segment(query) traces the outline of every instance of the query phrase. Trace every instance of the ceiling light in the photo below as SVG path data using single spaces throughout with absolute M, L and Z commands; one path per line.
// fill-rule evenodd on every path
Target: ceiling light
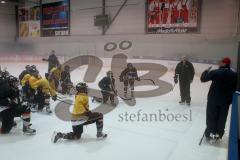
M 1 0 L 2 5 L 3 4 L 7 2 L 5 0 Z

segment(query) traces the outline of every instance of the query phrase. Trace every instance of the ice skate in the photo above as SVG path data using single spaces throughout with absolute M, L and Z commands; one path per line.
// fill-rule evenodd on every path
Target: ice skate
M 108 135 L 102 132 L 98 133 L 97 134 L 97 139 L 105 139 L 107 136 Z
M 212 145 L 217 142 L 215 141 L 217 140 L 215 135 L 212 133 L 210 133 L 208 140 L 208 142 Z
M 46 111 L 48 114 L 52 114 L 52 111 L 49 106 L 47 108 L 46 106 Z
M 111 105 L 115 107 L 116 105 L 117 104 L 113 101 L 111 101 Z
M 56 130 L 53 134 L 52 138 L 52 142 L 55 143 L 61 139 L 62 137 L 63 139 L 63 134 L 60 132 L 56 132 Z
M 23 126 L 23 133 L 26 134 L 32 135 L 36 133 L 36 130 L 35 129 L 31 129 L 30 126 L 31 125 L 26 125 L 28 126 Z
M 179 101 L 180 106 L 181 105 L 184 105 L 186 103 L 183 101 Z

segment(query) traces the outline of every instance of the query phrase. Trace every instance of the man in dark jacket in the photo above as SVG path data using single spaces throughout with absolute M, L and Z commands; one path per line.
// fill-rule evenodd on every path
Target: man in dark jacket
M 237 80 L 237 73 L 231 70 L 230 66 L 231 62 L 231 60 L 227 57 L 222 59 L 219 65 L 219 69 L 214 70 L 210 71 L 211 67 L 207 70 L 202 73 L 201 78 L 200 78 L 202 82 L 212 81 L 212 83 L 209 90 L 208 97 L 206 116 L 206 124 L 207 126 L 205 131 L 205 135 L 208 140 L 216 140 L 221 139 L 224 133 L 225 125 L 228 113 L 229 107 L 232 101 L 232 97 L 235 90 L 236 90 Z
M 48 72 L 50 72 L 53 67 L 56 67 L 60 64 L 58 59 L 55 54 L 55 51 L 53 50 L 52 49 L 51 54 L 48 58 L 48 59 L 43 58 L 42 60 L 44 61 L 48 61 Z
M 181 59 L 181 62 L 178 63 L 175 69 L 175 73 L 174 80 L 175 84 L 176 82 L 177 84 L 179 79 L 180 92 L 181 100 L 179 103 L 181 104 L 185 104 L 185 101 L 188 106 L 189 106 L 191 101 L 190 90 L 190 83 L 192 83 L 194 77 L 195 71 L 193 66 L 191 62 L 190 63 L 184 55 Z

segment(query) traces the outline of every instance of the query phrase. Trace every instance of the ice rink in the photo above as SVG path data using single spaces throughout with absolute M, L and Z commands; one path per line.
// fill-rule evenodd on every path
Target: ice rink
M 222 141 L 213 147 L 204 141 L 201 146 L 198 145 L 205 128 L 205 114 L 208 89 L 211 83 L 200 83 L 199 74 L 211 65 L 204 64 L 194 64 L 196 72 L 194 80 L 191 86 L 191 95 L 192 99 L 191 106 L 181 105 L 178 104 L 180 97 L 178 83 L 175 87 L 174 90 L 161 96 L 145 98 L 136 98 L 136 106 L 130 106 L 125 103 L 119 98 L 119 104 L 110 112 L 104 115 L 104 130 L 108 135 L 106 140 L 96 140 L 96 127 L 94 124 L 84 127 L 84 132 L 81 139 L 77 141 L 61 141 L 55 144 L 51 143 L 51 138 L 54 131 L 68 132 L 72 130 L 70 122 L 65 122 L 59 119 L 55 114 L 49 115 L 42 113 L 32 113 L 32 128 L 37 129 L 37 134 L 33 136 L 22 135 L 22 123 L 20 119 L 16 119 L 18 123 L 17 127 L 12 130 L 10 134 L 0 136 L 0 147 L 1 159 L 15 160 L 19 158 L 27 160 L 36 160 L 51 159 L 64 160 L 68 159 L 101 160 L 124 160 L 131 159 L 146 160 L 146 159 L 157 160 L 225 160 L 227 156 L 228 136 L 229 120 L 228 120 L 225 134 Z M 174 68 L 177 62 L 150 60 L 129 60 L 129 62 L 143 62 L 159 63 L 165 66 L 169 69 L 160 79 L 169 83 L 173 84 Z M 135 115 L 139 113 L 147 115 L 160 112 L 168 115 L 170 120 L 157 121 L 148 119 L 144 121 L 142 118 L 133 120 L 125 119 L 126 113 Z M 1 63 L 2 68 L 6 67 L 11 74 L 18 76 L 27 63 L 17 63 Z M 83 76 L 86 71 L 87 66 L 82 66 L 71 73 L 72 80 L 75 84 L 83 80 Z M 87 84 L 92 88 L 98 88 L 97 83 L 105 74 L 110 68 L 109 63 L 109 59 L 104 59 L 104 64 L 100 73 L 97 77 L 96 82 Z M 47 63 L 35 63 L 42 77 L 47 70 Z M 184 115 L 188 118 L 184 120 L 171 120 L 171 116 L 177 114 Z M 155 86 L 143 86 L 135 88 L 137 90 L 151 90 Z M 96 108 L 99 104 L 90 102 L 90 109 Z M 53 110 L 58 102 L 51 101 L 51 107 Z M 139 75 L 145 74 L 140 71 Z

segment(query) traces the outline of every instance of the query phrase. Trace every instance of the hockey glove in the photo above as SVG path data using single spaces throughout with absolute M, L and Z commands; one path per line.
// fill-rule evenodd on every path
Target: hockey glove
M 173 78 L 174 78 L 174 83 L 177 84 L 178 82 L 178 78 L 176 74 Z
M 120 82 L 123 82 L 123 78 L 120 78 Z

